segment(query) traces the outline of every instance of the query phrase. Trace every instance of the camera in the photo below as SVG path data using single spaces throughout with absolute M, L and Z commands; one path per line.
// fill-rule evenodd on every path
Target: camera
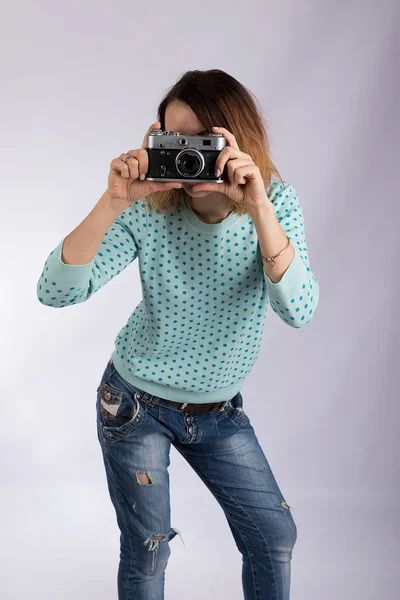
M 152 181 L 181 182 L 195 183 L 208 182 L 223 183 L 223 173 L 219 176 L 215 177 L 215 167 L 217 158 L 220 152 L 226 145 L 226 138 L 221 134 L 215 134 L 186 136 L 176 132 L 164 131 L 157 129 L 152 129 L 147 136 L 148 168 L 146 179 Z

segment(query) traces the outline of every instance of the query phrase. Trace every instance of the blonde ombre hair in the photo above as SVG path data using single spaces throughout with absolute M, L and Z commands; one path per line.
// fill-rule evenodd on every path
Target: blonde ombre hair
M 241 151 L 250 155 L 259 169 L 267 190 L 274 173 L 284 185 L 282 178 L 271 158 L 269 136 L 255 96 L 242 84 L 224 71 L 217 69 L 204 71 L 187 71 L 172 87 L 163 98 L 158 108 L 157 117 L 161 124 L 161 129 L 165 130 L 165 114 L 168 104 L 173 101 L 178 100 L 185 103 L 190 107 L 207 130 L 211 132 L 214 125 L 224 127 L 234 135 Z M 165 214 L 169 214 L 177 208 L 181 192 L 186 197 L 186 193 L 183 188 L 154 192 L 145 197 L 147 207 L 151 210 L 155 208 Z M 232 211 L 242 215 L 248 212 L 246 206 L 232 200 Z

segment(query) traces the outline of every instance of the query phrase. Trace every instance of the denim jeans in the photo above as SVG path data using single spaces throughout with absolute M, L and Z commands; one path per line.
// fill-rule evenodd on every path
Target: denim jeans
M 173 404 L 160 397 L 153 396 L 133 386 L 120 376 L 110 358 L 97 391 L 96 413 L 98 438 L 101 447 L 110 497 L 113 504 L 120 533 L 120 558 L 117 580 L 119 600 L 164 600 L 165 571 L 171 551 L 169 543 L 178 533 L 184 542 L 179 530 L 171 527 L 169 481 L 170 448 L 171 442 L 198 475 L 222 507 L 238 549 L 242 556 L 242 585 L 245 600 L 289 600 L 292 550 L 297 537 L 297 531 L 290 507 L 286 502 L 257 439 L 249 418 L 243 409 L 243 399 L 240 392 L 219 410 L 195 415 L 185 414 L 181 404 Z

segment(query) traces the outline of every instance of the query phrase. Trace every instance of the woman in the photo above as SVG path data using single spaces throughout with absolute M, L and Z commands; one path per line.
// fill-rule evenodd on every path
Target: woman
M 309 266 L 302 211 L 295 188 L 282 180 L 271 159 L 267 134 L 251 93 L 235 79 L 221 70 L 187 72 L 171 89 L 158 107 L 158 123 L 151 124 L 141 146 L 112 160 L 107 189 L 85 220 L 60 242 L 48 258 L 38 284 L 38 299 L 48 306 L 63 307 L 85 301 L 138 257 L 143 297 L 115 339 L 115 347 L 97 389 L 97 428 L 110 496 L 116 512 L 121 546 L 118 580 L 118 598 L 164 599 L 165 568 L 171 551 L 169 543 L 180 531 L 171 527 L 168 465 L 171 443 L 189 463 L 221 505 L 243 560 L 242 581 L 245 600 L 288 600 L 290 587 L 290 563 L 297 532 L 291 511 L 277 483 L 244 408 L 240 391 L 258 356 L 268 303 L 284 323 L 297 329 L 309 322 L 318 303 L 319 285 Z M 223 183 L 151 182 L 145 178 L 148 169 L 147 133 L 157 128 L 187 135 L 218 133 L 226 138 L 226 146 L 218 155 L 216 169 L 225 175 Z

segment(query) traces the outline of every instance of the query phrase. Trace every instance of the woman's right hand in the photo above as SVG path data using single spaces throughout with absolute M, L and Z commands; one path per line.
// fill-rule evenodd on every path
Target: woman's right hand
M 106 192 L 110 198 L 123 206 L 127 207 L 134 202 L 154 192 L 181 188 L 182 184 L 175 182 L 156 182 L 144 180 L 148 169 L 147 136 L 150 131 L 162 127 L 159 122 L 151 125 L 145 135 L 140 149 L 131 150 L 127 153 L 120 154 L 120 157 L 112 160 L 108 180 L 108 188 Z M 124 162 L 129 153 L 133 157 Z

